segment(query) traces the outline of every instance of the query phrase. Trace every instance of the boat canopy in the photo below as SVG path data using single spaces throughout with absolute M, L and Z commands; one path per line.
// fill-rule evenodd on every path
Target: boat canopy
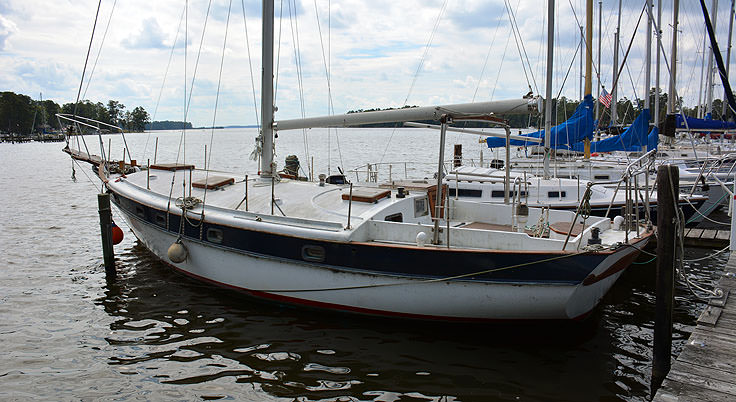
M 700 119 L 692 117 L 685 117 L 681 114 L 676 114 L 676 128 L 679 129 L 702 130 L 729 130 L 736 129 L 736 123 L 719 120 L 707 119 Z
M 586 138 L 592 138 L 594 126 L 593 121 L 593 99 L 591 95 L 586 95 L 583 101 L 568 120 L 561 124 L 551 128 L 550 145 L 553 148 L 567 148 L 569 144 L 574 144 L 579 142 Z M 504 138 L 487 137 L 486 141 L 489 148 L 504 147 L 506 142 Z M 511 140 L 510 144 L 514 146 L 525 146 L 540 145 L 535 141 Z M 545 131 L 542 130 L 537 132 L 521 135 L 525 137 L 540 138 L 544 139 Z
M 658 127 L 654 126 L 650 132 L 648 136 L 647 147 L 647 151 L 657 149 L 659 136 L 658 129 Z
M 627 151 L 639 151 L 644 146 L 648 146 L 648 129 L 650 113 L 648 109 L 644 109 L 631 125 L 624 132 L 619 135 L 615 136 L 599 141 L 590 142 L 590 152 L 596 152 Z M 584 152 L 584 143 L 578 142 L 568 148 L 578 152 Z

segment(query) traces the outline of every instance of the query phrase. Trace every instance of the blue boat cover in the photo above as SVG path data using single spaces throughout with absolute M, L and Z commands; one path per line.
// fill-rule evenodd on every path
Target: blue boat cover
M 639 151 L 644 145 L 649 149 L 647 133 L 650 115 L 648 109 L 644 109 L 631 125 L 624 132 L 619 135 L 599 141 L 591 142 L 590 152 L 596 152 L 627 151 Z M 579 152 L 584 152 L 584 145 L 581 141 L 569 147 L 569 149 Z
M 658 131 L 658 127 L 654 126 L 648 136 L 647 149 L 649 151 L 654 150 L 652 149 L 657 149 L 658 143 L 658 138 L 659 136 Z
M 594 129 L 593 118 L 593 99 L 591 95 L 586 95 L 583 101 L 576 109 L 572 116 L 566 122 L 551 128 L 550 146 L 553 148 L 560 148 L 567 149 L 569 144 L 574 144 L 579 142 L 586 138 L 592 138 Z M 505 138 L 488 137 L 486 141 L 489 148 L 504 147 L 506 142 Z M 514 146 L 526 146 L 539 145 L 539 143 L 520 140 L 511 140 L 510 144 Z M 522 136 L 536 138 L 544 138 L 545 131 L 541 130 L 536 132 L 522 135 Z
M 676 128 L 681 129 L 702 130 L 713 130 L 736 129 L 736 123 L 710 119 L 699 119 L 692 117 L 686 117 L 687 127 L 682 114 L 676 114 Z

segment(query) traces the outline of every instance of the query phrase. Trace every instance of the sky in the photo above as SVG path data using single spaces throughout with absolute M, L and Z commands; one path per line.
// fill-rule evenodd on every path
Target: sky
M 547 23 L 546 1 L 540 0 L 343 0 L 280 0 L 275 2 L 276 60 L 278 80 L 275 99 L 277 120 L 340 113 L 350 110 L 418 105 L 423 106 L 518 98 L 527 93 L 530 85 L 535 94 L 545 95 Z M 256 0 L 0 0 L 0 91 L 11 91 L 67 104 L 77 98 L 99 1 L 100 7 L 80 98 L 105 103 L 110 99 L 118 100 L 130 110 L 141 105 L 157 120 L 189 120 L 196 126 L 257 124 L 260 113 L 261 28 L 261 2 Z M 584 24 L 584 0 L 556 0 L 553 93 L 577 100 L 580 96 L 579 24 Z M 681 1 L 678 49 L 678 91 L 689 107 L 698 104 L 703 46 L 703 17 L 697 1 Z M 642 0 L 622 0 L 620 61 L 631 41 L 631 49 L 618 87 L 620 97 L 643 98 L 644 80 L 646 19 L 635 29 L 642 10 Z M 594 65 L 593 94 L 597 94 L 598 77 L 610 91 L 613 79 L 613 46 L 619 0 L 594 1 Z M 724 55 L 727 47 L 730 0 L 720 0 L 717 16 L 717 36 Z M 672 0 L 662 2 L 663 45 L 669 64 L 672 32 Z M 661 83 L 667 92 L 668 71 L 663 62 Z M 714 98 L 724 97 L 720 82 L 715 86 Z M 521 38 L 515 38 L 510 21 L 513 17 Z M 598 63 L 598 27 L 601 35 L 600 67 Z M 511 18 L 504 2 L 510 5 Z

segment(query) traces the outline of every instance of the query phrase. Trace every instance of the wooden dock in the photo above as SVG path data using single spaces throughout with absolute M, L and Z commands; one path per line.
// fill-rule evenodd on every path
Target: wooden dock
M 712 300 L 698 319 L 697 325 L 677 359 L 673 364 L 665 380 L 653 399 L 658 402 L 693 401 L 736 401 L 736 253 L 732 253 L 726 265 L 724 274 L 716 286 L 725 294 L 722 298 Z
M 685 228 L 685 246 L 693 247 L 716 248 L 722 248 L 728 246 L 730 242 L 730 230 L 719 230 L 695 228 Z

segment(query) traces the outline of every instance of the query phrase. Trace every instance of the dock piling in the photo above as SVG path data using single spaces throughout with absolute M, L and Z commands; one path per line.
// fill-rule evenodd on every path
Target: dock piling
M 100 224 L 104 263 L 106 275 L 109 279 L 113 279 L 116 275 L 113 246 L 112 233 L 112 217 L 110 205 L 110 195 L 107 193 L 100 193 L 98 196 L 98 206 L 100 218 Z
M 674 298 L 675 237 L 676 233 L 675 221 L 679 183 L 679 172 L 676 166 L 665 165 L 658 168 L 657 177 L 657 198 L 658 202 L 657 219 L 657 245 L 656 252 L 657 256 L 656 273 L 656 298 L 651 386 L 652 394 L 660 387 L 671 367 L 672 333 L 672 321 Z

